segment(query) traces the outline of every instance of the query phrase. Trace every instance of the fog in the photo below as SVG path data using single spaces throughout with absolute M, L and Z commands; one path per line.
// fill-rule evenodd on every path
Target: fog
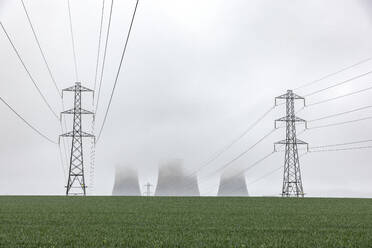
M 140 188 L 138 180 L 138 176 L 136 171 L 127 166 L 118 165 L 116 168 L 115 173 L 115 181 L 113 186 L 112 195 L 119 196 L 140 196 L 141 194 Z
M 111 195 L 114 182 L 116 165 L 129 165 L 138 172 L 140 186 L 148 182 L 156 186 L 159 163 L 176 158 L 182 159 L 186 175 L 192 173 L 233 140 L 274 104 L 274 97 L 362 60 L 372 56 L 372 6 L 369 0 L 294 0 L 255 0 L 251 1 L 239 0 L 226 1 L 218 0 L 140 0 L 127 52 L 105 128 L 96 146 L 93 195 Z M 58 146 L 47 142 L 22 123 L 5 105 L 0 104 L 1 121 L 0 138 L 0 194 L 64 194 L 66 182 L 63 171 L 67 174 L 67 163 L 60 164 Z M 301 166 L 303 185 L 306 196 L 355 197 L 372 197 L 372 180 L 371 151 L 366 149 L 338 152 L 311 153 L 301 158 Z M 24 0 L 52 71 L 60 89 L 72 86 L 75 80 L 72 50 L 66 1 Z M 58 121 L 49 112 L 17 58 L 4 34 L 0 33 L 0 95 L 30 122 L 47 135 L 56 140 L 61 132 Z M 0 19 L 9 33 L 31 73 L 56 112 L 62 111 L 60 100 L 46 69 L 28 23 L 20 1 L 0 0 Z M 100 14 L 102 1 L 71 0 L 71 7 L 78 65 L 79 79 L 85 87 L 94 88 Z M 135 1 L 115 1 L 99 109 L 96 118 L 96 131 L 101 126 L 119 62 Z M 258 126 L 211 164 L 200 169 L 197 177 L 201 195 L 217 195 L 221 172 L 213 173 L 273 129 L 275 119 L 285 115 L 284 106 L 279 106 L 260 122 Z M 284 152 L 278 152 L 245 173 L 251 196 L 270 195 L 279 196 L 282 184 L 282 169 L 258 181 L 254 181 L 284 164 Z M 370 120 L 345 125 L 309 130 L 299 137 L 313 146 L 332 144 L 370 139 Z M 370 104 L 370 90 L 362 93 L 327 103 L 307 107 L 298 114 L 301 118 L 310 120 Z M 278 129 L 250 152 L 226 168 L 233 172 L 239 172 L 272 151 L 274 142 L 284 139 L 286 130 Z M 372 60 L 294 92 L 300 95 L 305 95 L 371 70 Z M 362 89 L 371 86 L 372 78 L 371 74 L 306 98 L 308 104 Z M 309 123 L 309 127 L 366 117 L 372 115 L 371 108 L 362 111 L 317 122 Z M 84 143 L 87 174 L 90 168 L 90 140 Z M 84 108 L 91 110 L 91 96 L 84 95 Z M 85 118 L 83 129 L 90 132 L 90 120 Z M 65 105 L 71 107 L 72 99 L 66 96 Z M 108 12 L 105 12 L 104 31 L 107 25 Z
M 221 179 L 219 186 L 218 192 L 217 196 L 248 196 L 248 192 L 246 183 L 244 175 L 239 175 L 235 176 L 229 175 L 225 172 L 226 173 L 222 174 Z
M 184 168 L 183 161 L 180 159 L 172 159 L 162 162 L 159 166 L 159 173 L 155 192 L 155 196 L 200 196 L 197 180 L 196 175 L 189 174 L 185 173 Z

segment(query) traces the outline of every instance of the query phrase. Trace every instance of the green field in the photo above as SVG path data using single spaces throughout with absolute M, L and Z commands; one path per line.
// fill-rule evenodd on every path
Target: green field
M 0 198 L 0 247 L 168 247 L 324 247 L 372 247 L 372 199 L 315 199 L 309 198 L 299 199 L 263 198 L 225 198 L 203 197 L 199 198 L 143 197 L 20 197 L 4 196 Z

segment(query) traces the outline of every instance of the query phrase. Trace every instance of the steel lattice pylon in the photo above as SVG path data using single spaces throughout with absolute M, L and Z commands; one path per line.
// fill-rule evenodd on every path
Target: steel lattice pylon
M 275 98 L 275 105 L 277 105 L 277 100 L 284 99 L 286 100 L 286 116 L 276 120 L 275 123 L 275 128 L 277 128 L 277 122 L 286 122 L 286 139 L 275 143 L 273 148 L 276 149 L 276 145 L 285 145 L 285 153 L 284 170 L 282 192 L 282 197 L 303 197 L 304 194 L 301 176 L 300 164 L 298 152 L 298 145 L 304 145 L 308 146 L 308 144 L 301 140 L 297 139 L 296 130 L 296 123 L 301 122 L 306 124 L 306 121 L 300 118 L 295 115 L 295 100 L 303 100 L 305 106 L 305 99 L 302 97 L 294 94 L 292 90 L 288 90 L 286 94 L 280 96 Z
M 96 137 L 92 134 L 82 131 L 82 115 L 86 114 L 95 116 L 93 112 L 82 109 L 82 92 L 93 92 L 93 90 L 89 89 L 80 85 L 82 84 L 78 82 L 73 86 L 62 90 L 62 96 L 64 91 L 70 92 L 74 92 L 74 108 L 64 111 L 60 114 L 69 114 L 73 115 L 73 131 L 62 134 L 61 137 L 71 137 L 72 141 L 70 159 L 68 178 L 66 189 L 66 195 L 86 195 L 86 184 L 84 172 L 83 145 L 83 137 L 88 137 L 92 138 Z

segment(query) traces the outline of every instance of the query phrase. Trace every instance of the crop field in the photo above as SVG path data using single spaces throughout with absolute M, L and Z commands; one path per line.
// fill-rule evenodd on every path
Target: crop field
M 303 199 L 257 198 L 170 197 L 50 197 L 2 196 L 0 200 L 0 247 L 168 247 L 311 247 L 372 247 L 372 199 L 325 199 L 307 198 Z

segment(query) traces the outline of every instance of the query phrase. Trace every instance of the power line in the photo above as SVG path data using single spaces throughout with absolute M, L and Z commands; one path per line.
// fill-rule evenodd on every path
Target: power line
M 372 139 L 366 139 L 368 140 L 363 140 L 350 142 L 340 143 L 327 145 L 315 146 L 311 147 L 311 149 L 316 149 L 332 147 L 341 146 L 357 144 L 372 142 Z
M 67 168 L 68 166 L 68 157 L 67 152 L 65 139 L 62 139 L 63 146 L 64 150 L 65 159 L 66 163 Z M 62 121 L 61 119 L 60 123 L 60 127 L 61 133 L 64 133 Z M 66 132 L 67 132 L 66 118 L 65 120 L 64 118 L 64 124 Z M 65 180 L 67 179 L 65 175 Z M 63 103 L 63 100 L 62 101 Z M 60 144 L 59 145 L 60 147 Z M 65 174 L 65 171 L 64 172 Z
M 62 168 L 64 179 L 66 182 L 67 180 L 67 179 L 64 165 L 62 151 L 60 144 L 58 144 L 59 153 L 60 159 L 60 163 Z
M 372 87 L 369 87 L 353 92 L 342 95 L 336 97 L 330 98 L 316 102 L 312 103 L 306 105 L 306 107 L 308 107 L 325 103 L 336 100 L 346 97 L 361 93 L 369 90 L 372 90 Z
M 259 144 L 277 130 L 278 129 L 274 129 L 262 137 L 255 143 L 248 148 L 248 149 L 241 153 L 237 156 L 233 158 L 233 159 L 226 163 L 221 167 L 216 170 L 210 174 L 207 175 L 213 175 L 225 169 L 233 163 L 242 157 L 257 146 Z M 199 171 L 195 171 L 186 177 L 190 177 L 196 174 Z M 185 186 L 188 187 L 192 185 L 190 184 L 188 185 Z
M 361 147 L 343 148 L 332 149 L 314 150 L 309 150 L 305 153 L 300 156 L 301 157 L 307 154 L 317 152 L 330 152 L 345 151 L 356 150 L 371 149 L 372 147 L 372 146 L 359 146 Z M 311 149 L 322 148 L 330 147 L 347 145 L 354 144 L 363 143 L 372 141 L 372 140 L 362 140 L 364 141 L 359 141 L 353 142 L 343 143 L 327 145 L 321 146 L 311 147 Z M 249 184 L 248 185 L 248 186 L 253 184 L 279 171 L 282 167 L 279 167 L 268 173 L 256 180 Z
M 301 157 L 312 152 L 330 152 L 345 151 L 356 150 L 371 149 L 372 145 L 368 146 L 364 146 L 345 148 L 328 149 L 318 150 L 311 150 L 311 149 L 315 149 L 331 147 L 340 146 L 363 143 L 372 142 L 372 138 L 367 140 L 363 140 L 359 141 L 349 142 L 335 144 L 318 146 L 310 147 L 312 148 L 307 152 L 306 152 L 299 157 Z M 247 186 L 252 185 L 257 182 L 277 172 L 281 169 L 282 169 L 282 165 L 278 167 L 252 182 L 247 184 Z M 272 153 L 268 155 L 267 155 L 262 159 L 261 159 L 256 162 L 261 162 L 270 156 Z M 237 175 L 246 171 L 242 171 L 236 174 Z M 251 165 L 247 170 L 253 167 Z M 209 193 L 210 191 L 206 192 Z
M 103 22 L 105 6 L 105 0 L 103 0 L 102 3 L 101 15 L 100 22 L 99 34 L 98 45 L 97 57 L 95 73 L 94 84 L 93 94 L 92 101 L 93 109 L 95 106 L 95 95 L 97 83 L 98 73 L 98 71 L 100 56 L 102 34 Z M 96 146 L 95 140 L 91 140 L 90 162 L 89 178 L 91 194 L 93 194 L 94 186 L 93 188 L 94 180 L 95 157 L 96 150 L 95 152 L 95 144 Z M 101 79 L 101 83 L 102 81 L 103 73 L 105 61 L 107 44 L 109 29 L 108 27 L 105 49 L 103 64 L 102 66 Z M 91 123 L 92 133 L 93 135 L 95 132 L 95 116 L 94 116 Z M 111 22 L 113 0 L 112 0 L 111 5 L 109 23 L 112 23 Z M 93 111 L 96 113 L 95 109 Z
M 273 174 L 276 172 L 280 171 L 283 167 L 284 166 L 279 166 L 281 167 L 278 167 L 266 174 L 265 174 L 261 177 L 247 184 L 247 186 L 248 186 L 252 185 Z
M 372 71 L 368 71 L 368 72 L 358 75 L 343 81 L 332 85 L 315 91 L 308 94 L 303 97 L 308 97 L 322 92 L 335 87 L 340 86 L 347 83 L 360 78 L 368 75 L 372 73 Z
M 75 73 L 76 81 L 79 81 L 78 72 L 77 57 L 76 55 L 75 44 L 73 31 L 72 18 L 71 13 L 70 0 L 67 0 L 68 10 L 69 17 L 70 31 L 72 43 L 73 57 L 74 61 Z
M 54 85 L 57 92 L 61 99 L 61 105 L 63 110 L 64 108 L 64 104 L 61 92 L 56 81 L 49 64 L 47 61 L 46 56 L 43 50 L 40 42 L 37 35 L 33 24 L 32 23 L 31 19 L 25 4 L 23 0 L 21 0 L 22 5 L 27 18 L 29 24 L 36 42 L 43 60 L 46 67 L 49 75 Z M 66 162 L 67 164 L 67 154 L 65 140 L 63 140 L 64 151 Z M 62 166 L 63 166 L 62 151 L 61 147 L 59 146 L 60 153 Z M 63 134 L 63 129 L 62 122 L 60 122 L 61 133 L 62 132 Z M 65 127 L 67 129 L 66 125 L 66 121 L 64 121 Z M 64 173 L 65 174 L 64 167 L 62 168 Z M 66 176 L 65 175 L 65 180 L 66 180 Z
M 199 172 L 204 168 L 213 162 L 240 140 L 248 133 L 260 122 L 275 108 L 275 107 L 276 106 L 272 107 L 268 110 L 262 115 L 245 130 L 231 142 L 226 146 L 218 152 L 213 156 L 206 162 L 200 167 L 196 170 L 189 174 L 187 177 L 191 177 L 195 175 Z
M 371 60 L 372 60 L 372 57 L 369 58 L 365 59 L 364 59 L 356 63 L 349 66 L 345 67 L 341 69 L 326 75 L 322 77 L 305 84 L 302 85 L 294 89 L 294 90 L 298 90 L 309 86 L 321 81 L 325 79 L 352 68 L 367 62 Z
M 29 127 L 38 134 L 45 139 L 50 142 L 54 144 L 59 144 L 48 137 L 32 125 L 27 121 L 13 108 L 6 102 L 6 100 L 1 97 L 0 98 L 0 99 L 15 115 L 20 119 Z
M 21 0 L 22 5 L 28 20 L 28 22 L 30 26 L 37 44 L 40 52 L 42 56 L 44 63 L 48 71 L 48 73 L 59 95 L 62 97 L 62 96 L 56 81 L 53 75 L 50 67 L 48 63 L 44 52 L 42 48 L 39 40 L 37 36 L 36 32 L 32 23 L 28 12 L 23 0 Z
M 105 44 L 103 59 L 99 84 L 96 107 L 94 112 L 97 113 L 98 108 L 99 104 L 100 95 L 101 91 L 101 87 L 103 78 L 105 65 L 107 52 L 108 42 L 110 31 L 112 15 L 114 1 L 112 0 L 110 9 L 108 25 L 107 30 Z
M 39 94 L 42 98 L 44 102 L 52 113 L 57 119 L 59 119 L 58 115 L 57 115 L 48 102 L 46 98 L 41 91 L 35 80 L 31 74 L 29 70 L 26 66 L 23 60 L 18 51 L 13 43 L 2 22 L 0 22 L 0 24 L 5 34 L 13 49 L 17 56 L 23 67 L 27 73 L 30 79 L 34 85 L 37 90 Z
M 371 149 L 372 147 L 372 145 L 368 146 L 363 146 L 347 148 L 328 149 L 322 150 L 310 150 L 309 152 L 313 153 L 316 152 L 332 152 L 343 151 L 358 150 Z
M 330 115 L 325 116 L 318 118 L 307 121 L 309 122 L 314 122 L 327 119 L 340 116 L 347 114 L 353 113 L 356 112 L 367 109 L 372 108 L 372 105 L 368 105 L 368 106 L 361 107 L 347 111 L 342 112 Z
M 231 142 L 217 153 L 210 159 L 204 164 L 207 165 L 214 161 L 219 157 L 225 152 L 229 149 L 240 140 L 248 133 L 259 123 L 275 108 L 275 107 L 276 106 L 272 107 L 268 110 L 253 123 L 245 130 Z
M 244 185 L 244 187 L 252 185 L 257 182 L 273 174 L 283 168 L 283 166 L 279 166 L 281 167 L 278 167 L 266 174 L 252 182 L 247 184 L 248 185 Z M 263 159 L 259 160 L 261 162 L 266 159 L 274 153 L 272 153 L 268 155 Z M 303 154 L 298 157 L 301 158 L 305 155 L 309 153 L 307 152 L 303 153 Z M 243 187 L 238 187 L 240 188 L 233 189 L 235 190 L 239 190 Z M 243 171 L 244 173 L 247 171 Z
M 99 141 L 101 135 L 107 119 L 108 113 L 110 108 L 114 93 L 118 80 L 123 61 L 126 51 L 128 43 L 132 28 L 136 13 L 139 1 L 140 0 L 137 0 L 136 3 L 133 13 L 129 29 L 127 35 L 124 48 L 122 54 L 121 58 L 117 72 L 114 84 L 109 101 L 108 106 L 107 106 L 103 122 L 98 135 L 97 142 Z
M 96 87 L 98 74 L 99 60 L 100 56 L 101 40 L 102 33 L 103 21 L 104 14 L 105 0 L 102 1 L 102 6 L 100 22 L 99 36 L 98 43 L 98 48 L 97 57 L 95 73 L 94 86 L 94 92 L 96 91 Z M 94 94 L 93 96 L 93 106 L 94 104 Z
M 247 149 L 231 160 L 226 163 L 221 167 L 214 171 L 214 172 L 208 175 L 213 175 L 225 169 L 233 163 L 238 160 L 245 155 L 250 151 L 256 147 L 259 144 L 267 138 L 278 129 L 273 129 L 261 138 L 255 143 L 252 145 Z
M 246 168 L 245 168 L 232 176 L 233 177 L 234 177 L 243 173 L 245 173 L 249 170 L 261 163 L 273 155 L 276 152 L 272 152 L 268 154 L 256 161 Z M 208 192 L 207 190 L 207 194 L 211 192 L 213 190 L 209 190 Z M 224 185 L 222 184 L 218 186 Z
M 258 160 L 254 163 L 249 166 L 249 167 L 246 168 L 241 172 L 237 174 L 248 172 L 247 171 L 251 169 L 265 160 L 273 155 L 275 152 L 273 151 L 262 158 Z
M 38 47 L 43 60 L 46 67 L 49 75 L 54 85 L 58 95 L 61 97 L 61 105 L 64 110 L 64 105 L 62 97 L 62 93 L 61 93 L 57 83 L 51 69 L 49 64 L 47 61 L 46 56 L 43 50 L 40 42 L 35 30 L 34 26 L 32 22 L 26 6 L 24 2 L 24 0 L 21 0 L 22 5 L 29 24 Z M 66 177 L 63 165 L 62 150 L 60 146 L 59 145 L 59 150 L 61 158 L 61 162 L 65 180 L 66 180 Z M 67 164 L 67 154 L 66 149 L 65 140 L 63 140 L 64 151 L 66 162 Z M 62 124 L 60 121 L 60 125 L 62 133 L 63 133 L 63 129 Z M 66 127 L 66 122 L 65 124 L 65 129 Z
M 255 121 L 245 130 L 230 143 L 217 153 L 205 163 L 203 164 L 197 169 L 187 175 L 186 174 L 186 178 L 190 178 L 194 176 L 204 168 L 213 162 L 220 156 L 229 149 L 236 143 L 241 139 L 248 133 L 261 121 L 276 107 L 274 106 L 273 106 L 265 112 Z M 189 184 L 185 186 L 188 188 L 194 184 Z
M 347 124 L 363 121 L 372 119 L 372 116 L 368 116 L 370 117 L 366 117 L 352 120 L 348 121 L 334 123 L 323 125 L 307 128 L 310 130 L 315 129 L 325 128 L 329 127 L 342 125 Z

